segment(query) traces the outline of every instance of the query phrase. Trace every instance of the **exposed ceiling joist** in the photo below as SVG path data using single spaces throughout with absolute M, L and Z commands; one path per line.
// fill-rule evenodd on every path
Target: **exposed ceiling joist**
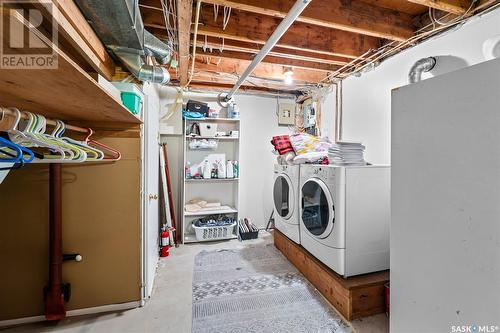
M 464 14 L 470 7 L 472 3 L 472 0 L 407 0 L 413 3 L 424 5 L 432 8 L 459 15 Z
M 355 33 L 312 25 L 299 22 L 295 22 L 287 31 L 277 44 L 277 46 L 289 49 L 300 50 L 306 50 L 310 52 L 321 53 L 336 56 L 355 58 L 369 50 L 380 46 L 380 39 L 375 37 L 362 35 Z M 202 16 L 203 20 L 199 27 L 199 34 L 215 37 L 219 37 L 247 42 L 253 42 L 264 45 L 281 21 L 281 19 L 242 11 L 231 11 L 231 17 L 224 31 L 222 28 L 222 22 L 223 18 L 220 14 L 214 22 L 213 6 L 204 6 L 202 9 Z
M 302 50 L 295 50 L 278 47 L 274 47 L 270 54 L 272 56 L 291 59 L 315 62 L 333 65 L 343 65 L 351 61 L 353 59 L 343 57 L 335 56 Z M 199 35 L 197 39 L 198 41 L 198 45 L 206 45 L 207 48 L 219 49 L 242 52 L 253 54 L 258 53 L 262 47 L 262 44 L 251 42 L 245 42 L 229 39 L 224 39 L 215 37 Z M 148 24 L 146 28 L 162 40 L 167 38 L 163 27 L 158 25 Z
M 180 80 L 181 86 L 187 85 L 188 81 L 189 56 L 190 48 L 191 15 L 192 8 L 190 1 L 184 0 L 177 0 L 177 18 L 178 34 L 179 48 L 178 46 L 179 54 L 178 56 L 179 60 L 179 70 Z M 158 11 L 153 11 L 156 13 L 163 18 L 163 13 Z
M 265 63 L 275 64 L 289 67 L 298 68 L 321 71 L 326 72 L 330 72 L 334 71 L 340 67 L 337 65 L 325 64 L 307 61 L 293 59 L 289 59 L 272 56 L 266 56 L 262 62 Z M 250 61 L 254 59 L 254 54 L 243 52 L 225 50 L 221 52 L 218 50 L 213 50 L 211 53 L 209 50 L 203 51 L 199 42 L 198 44 L 198 50 L 197 52 L 200 56 L 211 57 L 216 60 L 219 58 L 226 58 L 233 59 L 246 60 Z
M 239 91 L 247 92 L 266 93 L 274 94 L 278 93 L 283 94 L 298 94 L 300 93 L 292 88 L 286 89 L 280 86 L 272 85 L 258 86 L 244 85 L 240 87 Z M 198 89 L 213 91 L 226 91 L 231 88 L 234 84 L 230 83 L 206 82 L 202 81 L 192 81 L 189 88 Z
M 412 24 L 412 18 L 410 15 L 389 9 L 371 5 L 360 1 L 330 0 L 326 1 L 312 1 L 297 20 L 299 22 L 330 28 L 348 31 L 381 38 L 402 41 L 412 36 L 414 32 Z M 285 17 L 289 10 L 295 2 L 295 0 L 203 0 L 203 2 L 213 4 L 226 6 L 237 9 L 263 15 L 267 15 L 281 18 Z
M 242 74 L 247 68 L 251 61 L 247 60 L 232 59 L 226 58 L 221 58 L 220 62 L 214 58 L 210 63 L 206 63 L 204 57 L 197 54 L 195 75 L 193 79 L 196 79 L 198 72 L 203 71 L 218 73 L 227 73 L 236 77 Z M 260 63 L 252 73 L 252 77 L 256 77 L 283 82 L 283 76 L 286 66 L 267 63 Z M 319 71 L 315 71 L 298 68 L 295 67 L 293 77 L 295 82 L 312 83 L 317 83 L 326 77 L 327 73 Z
M 295 22 L 288 30 L 278 43 L 277 47 L 323 54 L 331 56 L 338 56 L 350 58 L 356 58 L 370 49 L 374 49 L 380 47 L 380 39 L 375 37 L 362 35 L 355 33 L 316 26 L 299 22 Z M 213 8 L 209 6 L 203 6 L 201 13 L 202 22 L 199 26 L 198 34 L 249 43 L 265 44 L 269 37 L 281 21 L 281 19 L 242 11 L 232 11 L 230 20 L 225 30 L 222 30 L 222 18 L 220 14 L 216 22 L 214 22 Z M 164 27 L 162 16 L 158 11 L 149 10 L 143 12 L 144 25 L 149 28 Z

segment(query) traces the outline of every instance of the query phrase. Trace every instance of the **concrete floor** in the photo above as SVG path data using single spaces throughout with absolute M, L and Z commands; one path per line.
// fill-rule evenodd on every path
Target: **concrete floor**
M 192 277 L 195 255 L 202 250 L 212 250 L 224 248 L 240 248 L 253 243 L 272 242 L 272 235 L 265 234 L 257 240 L 247 241 L 242 243 L 235 240 L 228 241 L 185 245 L 171 250 L 171 255 L 160 260 L 152 296 L 144 307 L 118 312 L 67 318 L 56 324 L 50 323 L 40 323 L 25 325 L 3 330 L 1 332 L 41 332 L 104 333 L 127 332 L 134 333 L 159 332 L 186 333 L 191 332 L 192 301 L 191 297 Z M 390 331 L 386 314 L 382 314 L 353 321 L 351 324 L 357 333 L 382 333 Z

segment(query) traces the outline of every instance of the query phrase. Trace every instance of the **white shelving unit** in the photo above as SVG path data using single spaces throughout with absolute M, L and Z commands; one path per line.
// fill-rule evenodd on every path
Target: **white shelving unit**
M 226 214 L 238 220 L 238 202 L 239 178 L 213 178 L 207 179 L 191 178 L 187 179 L 184 174 L 182 204 L 183 211 L 182 220 L 181 235 L 184 243 L 189 243 L 198 242 L 195 233 L 191 223 L 204 216 Z M 217 131 L 221 131 L 228 132 L 232 130 L 236 131 L 240 131 L 240 120 L 227 118 L 204 118 L 200 119 L 190 119 L 184 120 L 183 147 L 184 158 L 183 165 L 186 166 L 188 161 L 192 166 L 201 163 L 208 154 L 225 154 L 225 160 L 239 161 L 239 137 L 219 136 L 212 137 L 202 136 L 191 136 L 188 132 L 192 124 L 196 122 L 201 123 L 206 122 L 217 123 Z M 201 199 L 211 202 L 220 202 L 222 206 L 227 206 L 231 209 L 225 209 L 197 212 L 187 212 L 184 210 L 185 204 L 193 199 Z M 217 140 L 218 145 L 216 149 L 199 149 L 193 150 L 189 148 L 189 142 L 194 139 L 213 139 Z M 232 234 L 225 239 L 237 238 L 236 231 L 236 227 Z

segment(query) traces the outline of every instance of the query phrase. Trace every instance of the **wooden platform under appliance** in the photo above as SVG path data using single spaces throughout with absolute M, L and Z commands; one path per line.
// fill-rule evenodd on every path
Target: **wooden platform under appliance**
M 314 257 L 302 247 L 289 239 L 275 228 L 274 233 L 274 244 L 287 258 L 318 290 L 346 319 L 350 321 L 355 319 L 385 312 L 385 283 L 389 282 L 389 271 L 384 271 L 356 276 L 348 278 L 344 278 L 333 271 Z

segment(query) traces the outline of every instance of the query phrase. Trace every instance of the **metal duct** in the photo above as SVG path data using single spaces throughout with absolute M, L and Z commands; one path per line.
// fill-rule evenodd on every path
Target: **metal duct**
M 421 81 L 421 79 L 422 73 L 431 71 L 435 66 L 437 62 L 435 58 L 433 57 L 426 57 L 428 58 L 423 58 L 419 60 L 412 66 L 408 75 L 408 79 L 410 84 L 415 83 Z
M 141 81 L 145 81 L 155 83 L 164 84 L 168 83 L 170 79 L 170 75 L 167 69 L 159 66 L 149 65 L 144 62 L 143 56 L 137 53 L 134 53 L 135 50 L 131 50 L 126 48 L 114 48 L 113 50 L 115 54 L 130 71 L 135 77 Z
M 101 40 L 106 45 L 112 45 L 132 48 L 142 50 L 144 38 L 144 28 L 142 18 L 141 18 L 137 0 L 75 0 L 81 11 Z
M 169 63 L 171 59 L 172 54 L 171 47 L 167 45 L 152 34 L 146 30 L 144 30 L 144 50 L 146 55 L 150 55 L 154 57 L 160 64 L 164 65 Z
M 101 40 L 129 70 L 136 78 L 142 81 L 165 84 L 169 82 L 170 76 L 166 69 L 158 66 L 149 65 L 145 63 L 144 56 L 152 56 L 162 65 L 168 64 L 171 60 L 172 52 L 170 47 L 144 29 L 143 23 L 138 6 L 138 0 L 76 0 L 76 2 L 87 19 Z

